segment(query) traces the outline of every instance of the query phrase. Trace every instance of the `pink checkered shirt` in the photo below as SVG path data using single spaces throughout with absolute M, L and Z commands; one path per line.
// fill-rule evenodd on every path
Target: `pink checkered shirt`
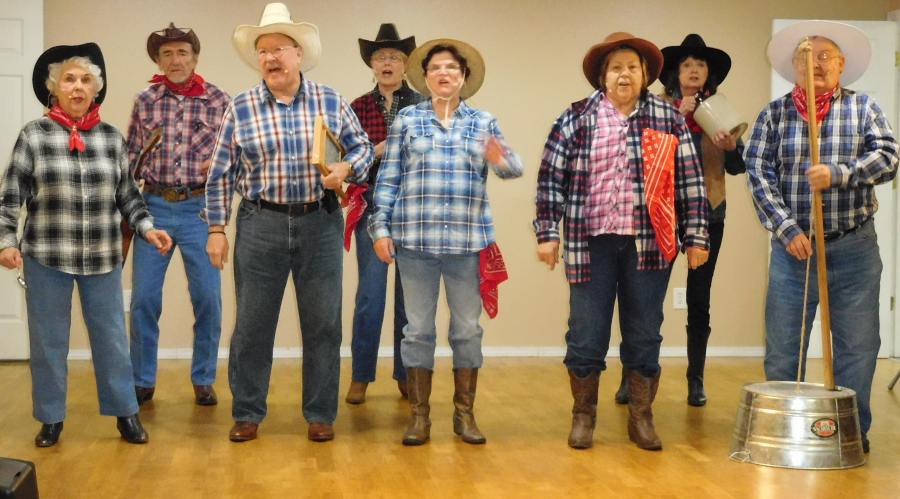
M 633 187 L 628 160 L 627 145 L 628 121 L 608 100 L 605 95 L 601 94 L 598 107 L 597 122 L 591 141 L 592 145 L 589 157 L 588 186 L 588 195 L 585 201 L 585 218 L 588 234 L 594 236 L 602 234 L 635 235 Z

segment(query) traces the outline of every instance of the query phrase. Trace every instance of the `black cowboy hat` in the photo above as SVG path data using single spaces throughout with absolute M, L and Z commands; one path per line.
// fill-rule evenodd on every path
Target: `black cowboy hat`
M 159 55 L 159 50 L 161 46 L 167 43 L 183 42 L 190 44 L 195 55 L 199 55 L 200 51 L 200 43 L 199 39 L 191 29 L 184 30 L 176 27 L 172 21 L 167 29 L 152 32 L 147 41 L 147 52 L 151 59 L 156 62 Z
M 366 64 L 371 68 L 371 56 L 378 50 L 386 48 L 390 48 L 398 50 L 409 56 L 416 47 L 415 38 L 414 36 L 409 37 L 401 40 L 396 27 L 392 22 L 382 24 L 374 42 L 362 39 L 358 39 L 360 50 L 360 55 Z
M 709 69 L 709 74 L 714 76 L 720 85 L 731 69 L 731 58 L 727 53 L 719 49 L 708 47 L 700 35 L 696 34 L 689 34 L 679 46 L 672 46 L 666 47 L 661 50 L 664 57 L 663 74 L 668 75 L 670 71 L 678 69 L 681 61 L 689 56 L 706 61 Z
M 51 107 L 50 99 L 51 95 L 46 83 L 49 75 L 49 65 L 75 57 L 85 57 L 100 68 L 104 83 L 102 88 L 93 101 L 97 104 L 102 104 L 108 88 L 108 80 L 103 55 L 99 46 L 93 42 L 75 46 L 62 45 L 53 47 L 42 53 L 35 64 L 32 78 L 33 90 L 38 100 L 46 107 Z

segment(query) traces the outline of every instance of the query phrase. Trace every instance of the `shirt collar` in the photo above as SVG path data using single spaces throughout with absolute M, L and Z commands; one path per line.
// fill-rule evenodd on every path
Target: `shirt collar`
M 269 99 L 273 101 L 280 102 L 277 98 L 269 89 L 265 80 L 263 79 L 261 83 L 258 87 L 258 95 L 261 100 L 265 100 Z M 294 96 L 294 100 L 296 101 L 298 96 L 310 94 L 309 81 L 301 74 L 301 83 L 296 94 Z
M 645 106 L 649 97 L 649 91 L 646 89 L 642 91 L 634 110 L 629 116 L 623 117 L 609 100 L 606 95 L 599 90 L 596 90 L 591 96 L 589 100 L 593 103 L 594 109 L 590 110 L 596 113 L 601 105 L 606 106 L 616 111 L 617 115 L 625 119 L 629 119 L 639 113 L 641 109 Z
M 395 91 L 393 95 L 400 98 L 400 99 L 405 100 L 412 92 L 405 80 L 401 80 L 401 87 Z M 376 83 L 375 87 L 370 93 L 374 99 L 377 104 L 381 105 L 386 99 L 381 93 L 378 84 Z
M 465 100 L 460 100 L 460 104 L 456 111 L 450 116 L 454 116 L 458 113 L 462 116 L 466 116 L 474 114 L 474 111 L 466 104 Z M 433 104 L 432 98 L 428 98 L 426 102 L 427 104 L 425 109 L 427 114 L 433 115 L 438 121 L 440 121 L 434 109 Z
M 176 95 L 163 83 L 161 82 L 155 84 L 150 87 L 153 100 L 157 101 L 167 95 L 177 99 Z M 206 100 L 211 99 L 211 94 L 209 86 L 205 83 L 202 85 L 203 91 L 199 96 L 182 96 L 186 98 L 188 97 Z

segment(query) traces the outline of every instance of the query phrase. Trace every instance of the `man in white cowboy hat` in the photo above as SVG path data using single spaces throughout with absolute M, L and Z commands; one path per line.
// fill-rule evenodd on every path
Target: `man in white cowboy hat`
M 749 185 L 763 226 L 773 232 L 771 248 L 766 314 L 767 340 L 765 366 L 767 380 L 796 381 L 801 339 L 807 259 L 815 253 L 809 237 L 813 190 L 821 191 L 828 272 L 835 384 L 856 390 L 864 452 L 870 448 L 866 434 L 871 425 L 870 391 L 879 347 L 879 291 L 882 266 L 872 217 L 877 209 L 874 186 L 895 178 L 898 162 L 898 145 L 884 116 L 872 98 L 841 87 L 857 80 L 865 71 L 871 56 L 871 46 L 864 32 L 848 25 L 829 21 L 805 21 L 787 27 L 772 38 L 768 48 L 769 61 L 780 76 L 797 84 L 792 92 L 770 103 L 760 113 L 745 149 Z M 814 63 L 815 110 L 807 109 L 806 53 L 798 47 L 809 36 Z M 820 164 L 810 166 L 808 120 L 814 111 L 819 125 Z M 812 313 L 819 302 L 816 285 L 809 286 L 806 339 L 812 329 Z M 815 275 L 817 261 L 813 258 L 810 272 Z
M 183 30 L 171 23 L 168 28 L 151 33 L 147 41 L 147 53 L 164 74 L 154 76 L 150 86 L 135 97 L 127 141 L 132 174 L 144 181 L 144 198 L 159 227 L 168 231 L 175 246 L 180 247 L 185 266 L 194 313 L 194 343 L 191 376 L 196 404 L 205 406 L 217 404 L 217 397 L 212 385 L 215 381 L 222 316 L 221 273 L 211 264 L 206 253 L 207 225 L 197 216 L 205 206 L 205 185 L 215 138 L 230 98 L 227 93 L 207 82 L 195 72 L 200 50 L 200 40 L 191 29 Z M 139 239 L 134 244 L 133 293 L 131 311 L 131 351 L 135 389 L 139 405 L 151 400 L 155 391 L 163 284 L 172 253 L 160 256 L 154 246 Z M 136 160 L 156 129 L 162 132 L 160 143 L 138 173 Z
M 234 257 L 237 308 L 235 329 L 231 341 L 229 373 L 235 423 L 229 435 L 233 442 L 256 439 L 257 428 L 266 415 L 275 334 L 287 277 L 292 275 L 296 292 L 303 347 L 303 415 L 309 423 L 308 438 L 316 442 L 334 439 L 333 425 L 337 412 L 340 369 L 343 217 L 333 190 L 339 188 L 344 180 L 363 183 L 373 159 L 372 147 L 348 103 L 335 90 L 307 79 L 306 73 L 318 63 L 320 48 L 317 26 L 293 22 L 285 5 L 275 2 L 266 6 L 259 26 L 239 25 L 232 40 L 243 60 L 260 71 L 264 81 L 237 96 L 228 107 L 215 149 L 207 187 L 209 238 L 207 249 L 212 263 L 221 269 L 227 260 L 229 245 L 224 229 L 230 217 L 231 198 L 236 190 L 243 198 L 237 215 Z M 330 173 L 325 177 L 309 161 L 315 117 L 320 115 L 345 150 L 344 161 L 329 165 Z

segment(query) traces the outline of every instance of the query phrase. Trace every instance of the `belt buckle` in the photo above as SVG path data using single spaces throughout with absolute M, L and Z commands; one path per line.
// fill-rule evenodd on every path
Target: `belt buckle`
M 168 202 L 173 203 L 178 201 L 181 195 L 179 191 L 174 188 L 170 187 L 166 187 L 160 191 L 160 195 Z

